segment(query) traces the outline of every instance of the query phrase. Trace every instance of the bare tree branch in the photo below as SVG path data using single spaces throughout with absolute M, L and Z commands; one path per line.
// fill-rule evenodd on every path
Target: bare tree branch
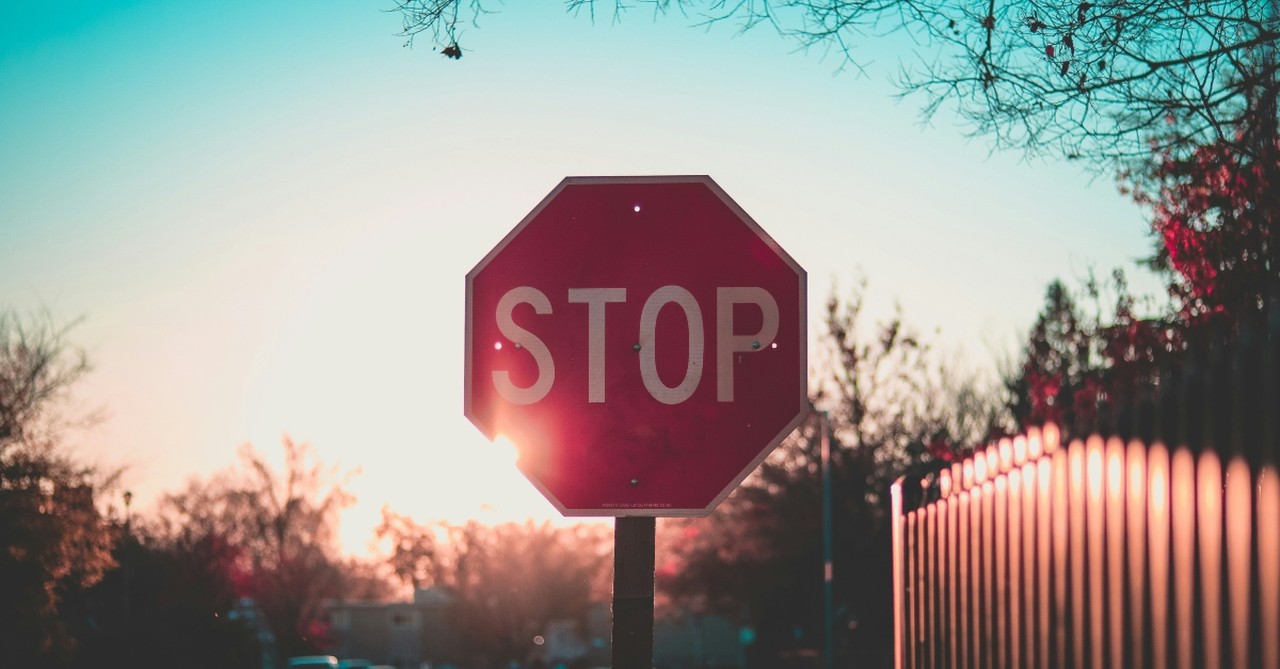
M 612 0 L 611 15 L 615 21 L 636 6 L 648 6 L 655 15 L 675 10 L 703 25 L 731 22 L 743 31 L 767 25 L 803 48 L 823 47 L 859 71 L 870 40 L 891 33 L 905 33 L 917 46 L 916 58 L 904 63 L 896 80 L 904 96 L 918 96 L 926 120 L 947 106 L 969 124 L 974 135 L 990 135 L 997 148 L 1013 148 L 1034 156 L 1054 154 L 1083 159 L 1108 170 L 1148 158 L 1152 146 L 1177 147 L 1234 139 L 1231 135 L 1254 108 L 1275 109 L 1280 13 L 1275 0 L 1143 0 L 1037 0 L 1013 3 L 990 0 Z M 396 0 L 408 42 L 427 32 L 445 55 L 460 57 L 459 28 L 488 12 L 482 0 Z M 566 9 L 596 19 L 599 0 L 565 0 Z

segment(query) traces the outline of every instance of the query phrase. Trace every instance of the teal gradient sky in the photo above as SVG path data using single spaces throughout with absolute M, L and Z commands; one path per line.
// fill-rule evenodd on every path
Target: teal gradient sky
M 566 15 L 557 1 L 509 3 L 462 34 L 463 60 L 445 60 L 425 42 L 405 50 L 389 1 L 76 1 L 6 4 L 0 13 L 0 305 L 27 311 L 46 306 L 61 319 L 86 318 L 73 334 L 96 366 L 76 397 L 81 406 L 107 408 L 107 422 L 74 438 L 77 452 L 101 464 L 128 466 L 124 481 L 143 510 L 164 493 L 233 463 L 236 447 L 247 440 L 274 458 L 283 433 L 311 443 L 324 462 L 362 472 L 349 483 L 360 502 L 343 519 L 346 546 L 363 547 L 382 505 L 418 518 L 502 520 L 555 513 L 515 471 L 512 454 L 486 442 L 462 416 L 463 275 L 565 175 L 709 174 L 809 271 L 810 310 L 816 319 L 833 285 L 848 287 L 865 272 L 875 314 L 900 301 L 909 319 L 975 369 L 985 370 L 1030 327 L 1050 279 L 1126 267 L 1150 251 L 1141 213 L 1104 178 L 1093 183 L 1075 165 L 1026 163 L 965 138 L 944 111 L 930 128 L 919 125 L 915 101 L 895 102 L 884 80 L 897 68 L 887 50 L 868 51 L 869 76 L 835 75 L 836 61 L 798 52 L 771 33 L 691 28 L 697 17 L 632 15 L 619 25 Z M 1155 292 L 1155 281 L 1139 278 L 1137 287 Z

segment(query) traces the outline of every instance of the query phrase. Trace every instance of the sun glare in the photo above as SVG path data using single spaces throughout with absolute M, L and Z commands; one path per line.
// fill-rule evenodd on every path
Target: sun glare
M 493 442 L 500 452 L 499 458 L 505 461 L 508 460 L 514 465 L 519 459 L 519 447 L 511 438 L 504 434 L 500 434 L 495 437 Z

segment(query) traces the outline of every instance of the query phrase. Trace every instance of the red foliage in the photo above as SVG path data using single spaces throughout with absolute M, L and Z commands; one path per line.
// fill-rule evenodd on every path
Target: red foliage
M 1176 274 L 1171 290 L 1182 306 L 1180 316 L 1185 325 L 1193 327 L 1228 316 L 1237 316 L 1260 309 L 1277 279 L 1279 268 L 1274 266 L 1277 226 L 1280 221 L 1280 140 L 1273 136 L 1266 140 L 1252 143 L 1255 148 L 1245 152 L 1237 143 L 1222 141 L 1200 147 L 1184 158 L 1174 156 L 1167 150 L 1158 151 L 1150 176 L 1156 190 L 1134 189 L 1135 200 L 1152 208 L 1152 228 L 1159 244 L 1155 262 Z
M 1109 396 L 1101 379 L 1095 376 L 1084 379 L 1078 388 L 1073 392 L 1072 404 L 1076 412 L 1076 421 L 1086 425 L 1092 425 L 1097 423 L 1098 417 L 1098 409 L 1101 404 L 1107 401 Z
M 1037 425 L 1052 422 L 1060 425 L 1062 421 L 1062 412 L 1061 407 L 1057 402 L 1057 398 L 1061 390 L 1062 382 L 1061 374 L 1055 373 L 1047 373 L 1036 367 L 1033 361 L 1029 360 L 1024 364 L 1024 372 L 1030 399 L 1030 413 L 1024 423 L 1030 425 Z
M 1118 296 L 1114 311 L 1105 316 L 1101 314 L 1084 315 L 1077 306 L 1074 298 L 1059 282 L 1050 285 L 1044 310 L 1030 333 L 1019 377 L 1012 379 L 1008 389 L 1013 393 L 1012 411 L 1020 426 L 1025 427 L 1053 422 L 1074 433 L 1085 433 L 1097 428 L 1106 418 L 1110 409 L 1153 389 L 1160 371 L 1183 350 L 1182 330 L 1173 323 L 1159 319 L 1141 318 L 1134 314 L 1134 303 L 1122 274 L 1117 273 L 1114 280 Z M 1098 288 L 1091 284 L 1090 293 L 1096 299 Z
M 1009 380 L 1010 407 L 1021 427 L 1055 422 L 1071 433 L 1082 434 L 1102 426 L 1110 412 L 1158 389 L 1160 374 L 1177 368 L 1192 345 L 1230 335 L 1268 309 L 1280 307 L 1280 138 L 1272 92 L 1246 101 L 1250 106 L 1235 137 L 1195 147 L 1176 134 L 1152 140 L 1153 155 L 1145 170 L 1122 176 L 1122 189 L 1151 210 L 1151 228 L 1157 252 L 1151 264 L 1167 272 L 1168 287 L 1175 304 L 1165 314 L 1147 319 L 1136 315 L 1122 275 L 1116 275 L 1118 299 L 1114 314 L 1083 314 L 1061 283 L 1051 284 L 1044 309 L 1029 336 L 1020 376 Z M 1167 117 L 1170 133 L 1176 133 L 1178 120 L 1171 111 Z M 1091 279 L 1086 292 L 1097 301 L 1098 289 Z
M 955 445 L 950 440 L 942 438 L 935 437 L 928 442 L 926 446 L 927 453 L 933 461 L 951 463 L 959 459 Z

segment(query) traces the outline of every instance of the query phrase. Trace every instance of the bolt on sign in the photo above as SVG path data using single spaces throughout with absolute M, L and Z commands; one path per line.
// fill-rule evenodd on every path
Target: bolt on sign
M 806 415 L 806 272 L 708 176 L 660 177 L 567 177 L 466 275 L 465 414 L 489 439 L 503 434 L 516 445 L 521 472 L 565 515 L 646 516 L 706 515 L 737 486 Z

